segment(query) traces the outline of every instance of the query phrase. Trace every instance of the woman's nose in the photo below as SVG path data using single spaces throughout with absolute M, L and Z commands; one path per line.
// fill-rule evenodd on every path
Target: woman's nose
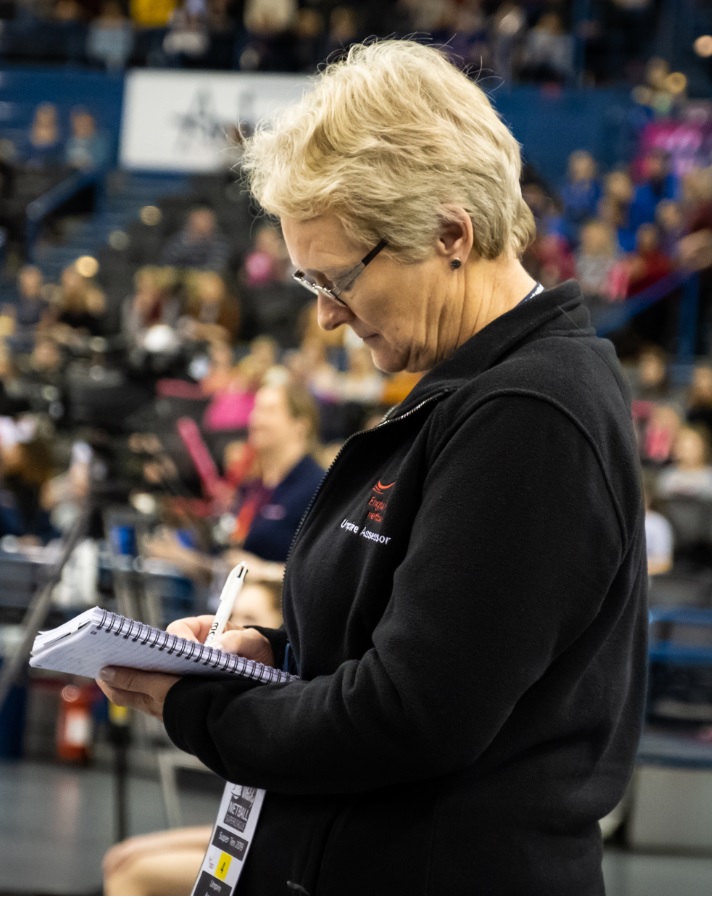
M 336 328 L 348 322 L 353 316 L 348 308 L 325 294 L 319 292 L 317 300 L 317 322 L 321 328 L 328 331 Z

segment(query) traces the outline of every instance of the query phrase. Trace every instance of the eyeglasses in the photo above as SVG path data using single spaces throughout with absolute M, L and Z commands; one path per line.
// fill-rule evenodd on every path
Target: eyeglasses
M 339 283 L 330 287 L 319 284 L 305 275 L 304 271 L 298 270 L 291 275 L 293 279 L 316 295 L 322 293 L 343 306 L 348 306 L 340 297 L 341 293 L 349 289 L 357 278 L 370 263 L 387 245 L 387 241 L 383 239 L 370 251 L 349 272 L 339 279 Z

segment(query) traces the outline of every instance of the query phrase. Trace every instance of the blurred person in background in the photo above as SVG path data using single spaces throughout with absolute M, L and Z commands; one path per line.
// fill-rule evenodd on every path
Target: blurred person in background
M 640 455 L 642 463 L 662 467 L 673 462 L 675 442 L 684 422 L 684 417 L 679 407 L 673 403 L 652 402 L 642 428 L 640 447 Z
M 351 5 L 337 5 L 329 13 L 328 25 L 321 50 L 319 61 L 328 59 L 331 53 L 345 50 L 358 39 L 360 31 L 358 9 Z
M 671 274 L 673 270 L 673 263 L 663 250 L 661 244 L 660 232 L 655 224 L 641 224 L 636 235 L 636 248 L 626 259 L 628 285 L 626 292 L 627 297 L 635 296 Z
M 679 242 L 684 237 L 686 232 L 684 214 L 680 202 L 673 200 L 662 200 L 657 205 L 655 213 L 655 223 L 659 230 L 662 250 L 673 262 L 677 264 L 679 249 Z
M 245 559 L 254 577 L 271 581 L 281 581 L 291 540 L 305 510 L 323 475 L 323 471 L 312 456 L 318 433 L 318 415 L 313 399 L 301 385 L 285 381 L 279 384 L 262 386 L 257 392 L 249 419 L 247 437 L 254 465 L 237 487 L 231 510 L 234 520 L 229 537 L 229 548 L 223 552 L 217 567 L 215 559 L 182 546 L 173 534 L 161 531 L 145 544 L 146 554 L 172 561 L 192 576 L 198 578 L 213 577 L 217 569 L 219 580 L 241 559 Z
M 83 275 L 74 263 L 65 267 L 62 271 L 58 288 L 53 291 L 51 305 L 47 315 L 43 321 L 42 330 L 67 346 L 80 345 L 87 337 L 103 335 L 105 330 L 106 312 L 106 296 L 93 278 Z
M 240 431 L 246 428 L 254 406 L 256 394 L 263 381 L 264 373 L 261 367 L 255 364 L 252 358 L 248 355 L 235 364 L 221 386 L 213 391 L 210 402 L 202 416 L 202 427 L 207 432 Z
M 602 188 L 598 175 L 596 161 L 590 152 L 583 150 L 578 150 L 569 155 L 566 179 L 560 191 L 564 218 L 568 224 L 571 235 L 576 235 L 581 227 L 586 221 L 595 217 L 602 194 Z
M 180 268 L 212 270 L 221 273 L 226 270 L 230 249 L 229 242 L 219 230 L 215 214 L 209 207 L 199 206 L 192 209 L 188 214 L 186 222 L 182 229 L 169 240 L 162 251 L 161 258 L 162 264 Z
M 0 418 L 7 418 L 12 419 L 16 416 L 29 410 L 30 406 L 25 394 L 26 385 L 17 365 L 13 351 L 7 341 L 0 340 Z
M 575 275 L 590 306 L 597 309 L 611 301 L 611 274 L 615 265 L 621 260 L 615 233 L 610 225 L 600 220 L 595 219 L 586 222 L 581 226 L 579 244 L 575 254 Z
M 98 128 L 95 118 L 85 107 L 75 107 L 70 114 L 70 134 L 65 146 L 65 161 L 72 168 L 84 171 L 101 170 L 108 167 L 110 159 L 110 149 L 108 136 Z
M 243 13 L 244 39 L 236 47 L 236 67 L 244 71 L 289 71 L 292 67 L 290 29 L 295 20 L 298 6 L 296 0 L 246 0 Z
M 16 297 L 14 306 L 15 330 L 12 344 L 21 352 L 31 352 L 37 330 L 48 315 L 49 307 L 46 297 L 44 278 L 42 271 L 36 265 L 23 265 L 19 270 L 16 277 Z
M 633 385 L 634 397 L 641 400 L 666 401 L 672 397 L 672 388 L 668 355 L 661 347 L 652 345 L 644 348 L 639 352 Z
M 369 349 L 360 342 L 347 346 L 347 368 L 338 378 L 338 392 L 340 400 L 344 402 L 353 402 L 368 405 L 374 405 L 379 403 L 383 395 L 384 375 L 374 367 Z
M 672 463 L 660 472 L 657 482 L 657 495 L 662 498 L 681 495 L 704 499 L 712 499 L 712 467 L 710 463 L 711 448 L 709 431 L 701 424 L 682 426 L 676 435 L 672 453 Z
M 655 508 L 656 492 L 656 484 L 655 479 L 649 471 L 643 471 L 643 484 L 646 513 L 645 517 L 646 549 L 648 573 L 650 577 L 669 572 L 673 566 L 674 554 L 674 533 L 670 521 L 659 511 Z
M 14 536 L 26 545 L 42 545 L 57 537 L 60 533 L 52 524 L 49 513 L 51 501 L 48 489 L 51 480 L 56 472 L 51 440 L 38 432 L 35 420 L 26 418 L 16 424 L 6 418 L 0 430 L 0 536 Z
M 633 183 L 629 173 L 623 170 L 617 170 L 609 173 L 603 179 L 604 190 L 598 208 L 598 216 L 615 229 L 619 247 L 623 253 L 632 252 L 635 248 L 635 230 L 631 223 L 630 210 L 633 194 Z
M 231 293 L 224 278 L 217 271 L 193 271 L 186 274 L 184 287 L 185 291 L 185 307 L 178 323 L 179 332 L 184 339 L 194 343 L 220 341 L 225 341 L 233 345 L 239 332 L 240 318 L 240 308 L 238 298 Z
M 688 171 L 683 178 L 681 203 L 684 217 L 684 234 L 679 241 L 677 249 L 677 258 L 682 269 L 687 272 L 698 272 L 699 281 L 698 324 L 697 332 L 698 336 L 696 350 L 697 354 L 709 354 L 712 349 L 710 341 L 710 332 L 712 328 L 712 165 L 704 168 L 694 168 Z
M 121 332 L 130 355 L 134 350 L 141 351 L 145 348 L 146 338 L 154 327 L 161 326 L 175 330 L 182 310 L 182 300 L 179 294 L 179 278 L 174 269 L 168 267 L 150 266 L 143 266 L 134 273 L 134 291 L 123 300 L 121 307 Z
M 110 71 L 125 69 L 134 45 L 134 29 L 130 18 L 126 15 L 122 4 L 116 0 L 106 0 L 101 5 L 99 15 L 90 22 L 87 35 L 86 54 L 89 59 L 97 62 Z
M 574 72 L 574 41 L 572 35 L 566 31 L 561 15 L 555 11 L 545 12 L 540 15 L 536 23 L 525 35 L 519 59 L 518 76 L 525 80 L 543 83 L 565 84 L 572 79 Z
M 231 343 L 226 340 L 218 339 L 211 341 L 208 351 L 207 364 L 202 376 L 198 379 L 200 390 L 203 395 L 209 396 L 215 393 L 224 391 L 228 389 L 233 377 L 233 370 L 235 366 L 234 352 Z
M 293 62 L 295 71 L 312 74 L 319 62 L 323 59 L 322 50 L 325 27 L 324 16 L 322 10 L 302 7 L 296 12 L 292 28 L 293 38 Z
M 534 277 L 547 289 L 554 287 L 569 279 L 573 278 L 575 271 L 575 259 L 568 241 L 561 233 L 551 232 L 549 233 L 538 233 L 524 256 L 524 263 L 528 272 Z
M 303 339 L 297 352 L 289 354 L 289 368 L 293 375 L 308 388 L 311 394 L 319 400 L 330 401 L 337 401 L 339 397 L 339 386 L 340 372 L 330 359 L 330 348 L 324 341 L 312 336 Z
M 241 280 L 248 286 L 262 286 L 272 283 L 282 283 L 287 279 L 291 266 L 283 239 L 278 229 L 271 223 L 259 225 L 256 231 L 253 247 L 245 257 L 240 273 Z
M 640 163 L 640 181 L 635 185 L 630 210 L 630 226 L 637 230 L 641 225 L 654 222 L 656 217 L 656 210 L 659 203 L 664 200 L 674 200 L 678 197 L 680 189 L 680 180 L 672 169 L 670 154 L 661 148 L 652 148 L 644 156 Z
M 686 398 L 686 418 L 688 423 L 704 425 L 709 433 L 712 433 L 712 365 L 707 362 L 701 362 L 694 366 L 688 392 Z
M 17 148 L 18 160 L 21 164 L 29 168 L 58 168 L 64 163 L 64 142 L 60 126 L 57 107 L 52 103 L 46 102 L 40 104 L 36 107 L 31 125 L 25 138 Z

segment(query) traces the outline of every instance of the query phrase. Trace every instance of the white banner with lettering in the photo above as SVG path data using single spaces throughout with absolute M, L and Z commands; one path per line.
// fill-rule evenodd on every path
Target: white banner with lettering
M 129 169 L 186 172 L 205 172 L 230 167 L 235 161 L 230 155 L 228 134 L 240 121 L 252 126 L 257 121 L 270 118 L 281 109 L 300 98 L 309 84 L 306 76 L 188 71 L 132 70 L 126 76 L 119 155 L 121 166 Z

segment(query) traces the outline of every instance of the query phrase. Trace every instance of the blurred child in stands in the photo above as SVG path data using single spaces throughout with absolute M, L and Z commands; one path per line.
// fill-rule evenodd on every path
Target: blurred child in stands
M 662 148 L 654 147 L 647 151 L 640 164 L 641 175 L 639 183 L 635 187 L 630 209 L 631 225 L 636 229 L 645 224 L 655 222 L 657 204 L 663 200 L 672 200 L 677 198 L 680 190 L 680 182 L 678 177 L 672 169 L 670 154 Z
M 255 365 L 248 355 L 233 366 L 229 375 L 224 379 L 224 383 L 220 388 L 213 391 L 211 400 L 203 415 L 202 424 L 206 431 L 242 430 L 246 427 L 255 402 L 255 396 L 265 373 Z
M 671 404 L 652 403 L 646 421 L 642 427 L 640 450 L 642 462 L 658 466 L 665 466 L 673 460 L 675 442 L 683 424 L 683 417 L 678 408 Z
M 674 263 L 678 257 L 679 242 L 686 233 L 683 211 L 679 202 L 672 200 L 663 200 L 656 206 L 655 221 L 659 229 L 661 248 Z
M 561 189 L 561 195 L 563 206 L 563 214 L 573 233 L 577 233 L 580 227 L 587 221 L 596 216 L 598 206 L 602 193 L 601 183 L 598 177 L 596 161 L 589 151 L 577 150 L 570 154 L 568 161 L 567 177 Z
M 656 487 L 654 479 L 649 472 L 644 472 L 643 481 L 643 486 L 645 505 L 645 524 L 647 563 L 649 577 L 668 572 L 672 568 L 674 549 L 674 535 L 672 526 L 667 518 L 654 508 Z
M 32 418 L 26 418 L 16 423 L 4 418 L 0 436 L 0 536 L 12 536 L 29 545 L 45 544 L 59 535 L 50 520 L 47 490 L 50 481 L 55 472 L 55 460 L 53 456 L 51 440 L 37 432 L 36 423 Z
M 213 340 L 210 345 L 208 352 L 207 366 L 204 374 L 199 379 L 200 392 L 206 396 L 227 390 L 232 380 L 235 363 L 232 345 L 227 340 Z
M 712 365 L 708 363 L 701 363 L 694 366 L 689 391 L 687 395 L 687 422 L 691 424 L 703 424 L 711 434 L 712 432 Z
M 108 70 L 121 70 L 127 65 L 134 43 L 133 27 L 131 21 L 126 15 L 121 3 L 114 0 L 106 0 L 101 5 L 99 15 L 89 24 L 86 48 L 87 57 L 101 64 Z
M 213 210 L 205 206 L 198 206 L 191 210 L 182 229 L 167 242 L 162 253 L 161 262 L 172 267 L 180 268 L 210 270 L 222 273 L 226 270 L 230 249 L 229 242 L 219 229 L 216 215 Z
M 611 298 L 611 272 L 620 259 L 620 255 L 614 230 L 605 222 L 595 218 L 582 225 L 580 232 L 580 243 L 575 255 L 575 275 L 580 284 L 587 302 L 594 304 L 608 303 Z
M 121 331 L 129 351 L 136 348 L 142 350 L 147 335 L 152 328 L 159 325 L 175 328 L 181 311 L 181 304 L 176 287 L 177 283 L 177 273 L 171 268 L 155 266 L 143 266 L 134 273 L 134 292 L 123 300 L 121 311 Z
M 46 330 L 60 342 L 69 346 L 79 344 L 87 337 L 100 335 L 104 333 L 106 310 L 105 296 L 92 277 L 82 274 L 75 263 L 64 268 L 61 275 L 59 288 L 54 291 L 52 306 L 43 324 L 43 330 Z
M 636 235 L 636 249 L 627 259 L 628 271 L 628 284 L 626 296 L 630 297 L 638 294 L 652 286 L 672 273 L 673 265 L 671 260 L 662 249 L 659 230 L 655 224 L 642 224 L 638 229 Z
M 186 307 L 179 321 L 179 330 L 184 339 L 194 342 L 209 342 L 220 340 L 233 344 L 239 330 L 240 310 L 237 298 L 230 292 L 224 279 L 219 273 L 212 271 L 195 271 L 187 274 L 185 281 Z
M 630 215 L 630 207 L 633 195 L 633 184 L 630 176 L 627 171 L 617 170 L 606 175 L 604 179 L 604 192 L 598 206 L 598 216 L 614 228 L 620 250 L 625 253 L 635 250 L 635 229 L 631 226 Z
M 18 159 L 26 168 L 52 168 L 61 166 L 63 162 L 63 140 L 59 122 L 57 107 L 53 103 L 46 102 L 40 104 L 36 107 L 30 128 L 24 140 L 18 147 Z
M 98 128 L 95 118 L 85 107 L 76 107 L 71 111 L 70 118 L 71 133 L 66 143 L 65 152 L 66 163 L 72 168 L 83 171 L 99 170 L 107 168 L 110 160 L 110 148 L 108 136 Z
M 682 426 L 676 436 L 672 453 L 673 463 L 660 473 L 657 485 L 657 493 L 662 498 L 683 495 L 706 499 L 712 498 L 712 467 L 710 463 L 711 446 L 709 432 L 701 425 Z
M 352 402 L 364 404 L 379 404 L 383 393 L 384 376 L 373 366 L 370 349 L 357 338 L 358 342 L 352 342 L 347 349 L 347 370 L 340 375 L 338 383 L 338 391 L 340 400 L 344 402 Z
M 257 228 L 253 249 L 246 255 L 241 271 L 241 278 L 247 286 L 261 286 L 272 283 L 281 283 L 287 278 L 290 261 L 283 239 L 279 230 L 273 224 L 262 224 Z
M 641 350 L 638 357 L 637 376 L 633 386 L 635 398 L 642 400 L 668 400 L 671 396 L 672 390 L 669 369 L 669 362 L 667 353 L 659 347 L 651 345 Z

